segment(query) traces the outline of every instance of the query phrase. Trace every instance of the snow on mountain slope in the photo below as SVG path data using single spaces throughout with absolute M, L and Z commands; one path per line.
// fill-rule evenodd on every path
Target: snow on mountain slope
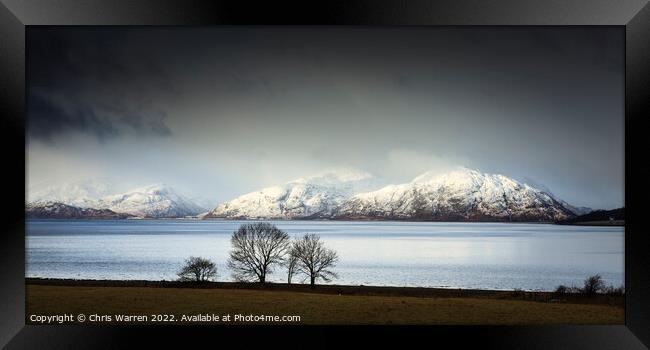
M 54 203 L 63 204 L 74 207 L 88 209 L 107 209 L 117 213 L 124 213 L 142 217 L 162 218 L 167 217 L 180 217 L 196 215 L 206 210 L 199 205 L 179 194 L 169 186 L 162 184 L 148 186 L 134 189 L 124 192 L 116 192 L 113 185 L 99 181 L 82 181 L 58 186 L 42 186 L 31 189 L 27 192 L 28 202 L 32 210 L 36 207 L 46 208 Z
M 221 204 L 209 212 L 195 202 L 175 192 L 171 187 L 164 185 L 153 185 L 118 193 L 108 184 L 90 181 L 54 187 L 31 188 L 27 193 L 31 210 L 40 210 L 44 213 L 52 212 L 52 203 L 63 204 L 77 208 L 109 210 L 115 213 L 124 213 L 136 216 L 157 218 L 193 216 L 198 215 L 202 218 L 253 219 L 298 219 L 302 218 L 339 219 L 371 219 L 465 221 L 557 221 L 572 217 L 589 208 L 576 208 L 544 191 L 501 175 L 487 174 L 464 168 L 443 174 L 427 172 L 407 183 L 386 186 L 381 181 L 367 173 L 351 170 L 341 170 L 310 177 L 300 178 L 282 185 L 269 187 L 243 195 Z M 80 211 L 73 208 L 62 207 L 60 211 L 70 215 Z
M 72 206 L 83 208 L 89 208 L 94 207 L 101 198 L 111 194 L 116 193 L 115 185 L 108 180 L 85 180 L 56 185 L 46 184 L 39 184 L 30 187 L 26 194 L 28 203 L 63 203 Z
M 332 218 L 383 219 L 409 219 L 453 221 L 554 221 L 572 217 L 574 213 L 547 193 L 502 175 L 488 174 L 464 168 L 444 174 L 428 173 L 422 174 L 409 183 L 388 186 L 372 192 L 356 194 L 342 204 L 333 212 Z
M 206 210 L 175 192 L 171 187 L 163 184 L 158 184 L 135 189 L 122 194 L 112 195 L 102 198 L 98 203 L 98 208 L 105 208 L 120 213 L 127 213 L 140 216 L 157 218 L 168 217 L 180 217 L 197 215 Z
M 368 173 L 351 170 L 340 170 L 333 172 L 329 172 L 321 175 L 297 179 L 280 186 L 269 187 L 240 196 L 228 202 L 221 203 L 204 218 L 247 218 L 288 219 L 330 216 L 335 207 L 355 193 L 380 187 L 380 182 Z

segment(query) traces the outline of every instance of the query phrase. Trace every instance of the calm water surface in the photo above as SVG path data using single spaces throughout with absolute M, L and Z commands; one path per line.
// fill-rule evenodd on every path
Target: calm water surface
M 276 221 L 276 225 L 293 236 L 305 233 L 318 233 L 327 245 L 339 252 L 340 262 L 335 269 L 340 275 L 335 284 L 414 286 L 461 288 L 551 290 L 559 284 L 580 285 L 587 275 L 600 273 L 607 282 L 617 286 L 623 284 L 624 268 L 624 227 L 608 227 L 561 226 L 544 224 L 361 222 L 317 221 Z M 71 220 L 29 220 L 26 225 L 27 276 L 60 278 L 173 280 L 184 259 L 192 255 L 210 258 L 218 264 L 219 280 L 232 280 L 226 265 L 230 245 L 229 237 L 243 221 L 149 220 Z M 281 267 L 270 276 L 271 281 L 286 281 L 286 271 Z

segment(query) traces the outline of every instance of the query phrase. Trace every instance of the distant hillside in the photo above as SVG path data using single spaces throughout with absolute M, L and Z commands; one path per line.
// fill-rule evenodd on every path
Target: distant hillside
M 26 206 L 26 217 L 33 219 L 117 219 L 125 219 L 133 216 L 133 215 L 122 213 L 117 213 L 111 210 L 107 209 L 82 208 L 55 202 L 48 202 L 46 203 L 31 203 Z
M 590 224 L 595 225 L 624 225 L 625 219 L 625 208 L 617 208 L 619 209 L 607 210 L 597 210 L 589 213 L 571 218 L 566 220 L 562 220 L 557 222 L 559 224 L 567 224 L 586 225 Z

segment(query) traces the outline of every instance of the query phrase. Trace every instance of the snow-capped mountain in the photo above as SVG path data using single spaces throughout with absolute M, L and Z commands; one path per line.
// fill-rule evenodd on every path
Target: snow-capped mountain
M 204 218 L 251 219 L 306 219 L 310 218 L 329 219 L 422 220 L 453 221 L 553 221 L 565 219 L 576 215 L 568 205 L 545 192 L 502 175 L 488 174 L 464 168 L 443 174 L 427 172 L 407 183 L 382 187 L 368 174 L 362 173 L 346 178 L 333 174 L 295 180 L 283 185 L 270 187 L 243 195 L 216 207 Z
M 97 203 L 97 208 L 106 208 L 119 213 L 127 213 L 139 216 L 156 218 L 194 216 L 206 210 L 196 204 L 175 192 L 171 187 L 163 184 L 157 184 L 131 190 L 122 194 L 110 195 L 103 198 Z
M 372 192 L 356 194 L 336 208 L 331 218 L 339 219 L 407 219 L 453 221 L 553 221 L 565 219 L 576 215 L 571 210 L 547 193 L 502 175 L 487 174 L 465 168 L 461 168 L 448 173 L 442 174 L 428 172 L 417 177 L 408 183 L 388 186 Z
M 102 179 L 100 180 L 84 180 L 61 184 L 38 184 L 30 187 L 26 193 L 27 203 L 61 203 L 82 208 L 90 208 L 96 206 L 98 201 L 102 198 L 111 194 L 118 193 L 115 185 L 109 179 Z
M 287 219 L 325 217 L 331 215 L 335 208 L 355 193 L 381 187 L 380 181 L 367 173 L 353 170 L 340 170 L 333 172 L 329 172 L 315 176 L 297 179 L 283 185 L 269 187 L 243 195 L 232 200 L 220 204 L 203 218 L 225 218 L 234 219 L 239 218 L 252 219 L 256 218 L 279 219 Z
M 142 187 L 123 192 L 115 192 L 114 187 L 105 183 L 96 181 L 82 181 L 80 182 L 34 189 L 28 191 L 28 209 L 33 211 L 37 208 L 42 208 L 37 212 L 45 213 L 47 207 L 53 208 L 54 204 L 67 206 L 82 209 L 109 210 L 116 213 L 129 214 L 133 216 L 159 218 L 192 216 L 206 211 L 199 205 L 179 194 L 169 186 L 163 184 L 159 184 Z M 67 210 L 72 214 L 75 210 Z
M 269 187 L 237 197 L 207 212 L 201 205 L 179 194 L 169 186 L 162 184 L 147 186 L 116 193 L 114 187 L 105 183 L 88 181 L 52 187 L 36 187 L 28 191 L 26 211 L 30 216 L 61 217 L 141 217 L 160 218 L 194 216 L 203 218 L 248 219 L 335 219 L 390 220 L 479 221 L 559 221 L 581 214 L 591 209 L 574 207 L 550 194 L 548 190 L 541 190 L 502 175 L 488 174 L 465 168 L 445 173 L 426 172 L 407 183 L 386 186 L 382 181 L 367 173 L 353 170 L 341 170 L 293 180 L 282 185 Z

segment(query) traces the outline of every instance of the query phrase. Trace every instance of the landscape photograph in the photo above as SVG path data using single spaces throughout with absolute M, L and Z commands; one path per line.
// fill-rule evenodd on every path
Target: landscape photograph
M 452 325 L 625 324 L 624 32 L 618 27 L 402 27 L 292 26 L 136 27 L 31 27 L 27 32 L 27 84 L 25 220 L 26 324 L 168 324 L 251 325 L 446 324 Z

